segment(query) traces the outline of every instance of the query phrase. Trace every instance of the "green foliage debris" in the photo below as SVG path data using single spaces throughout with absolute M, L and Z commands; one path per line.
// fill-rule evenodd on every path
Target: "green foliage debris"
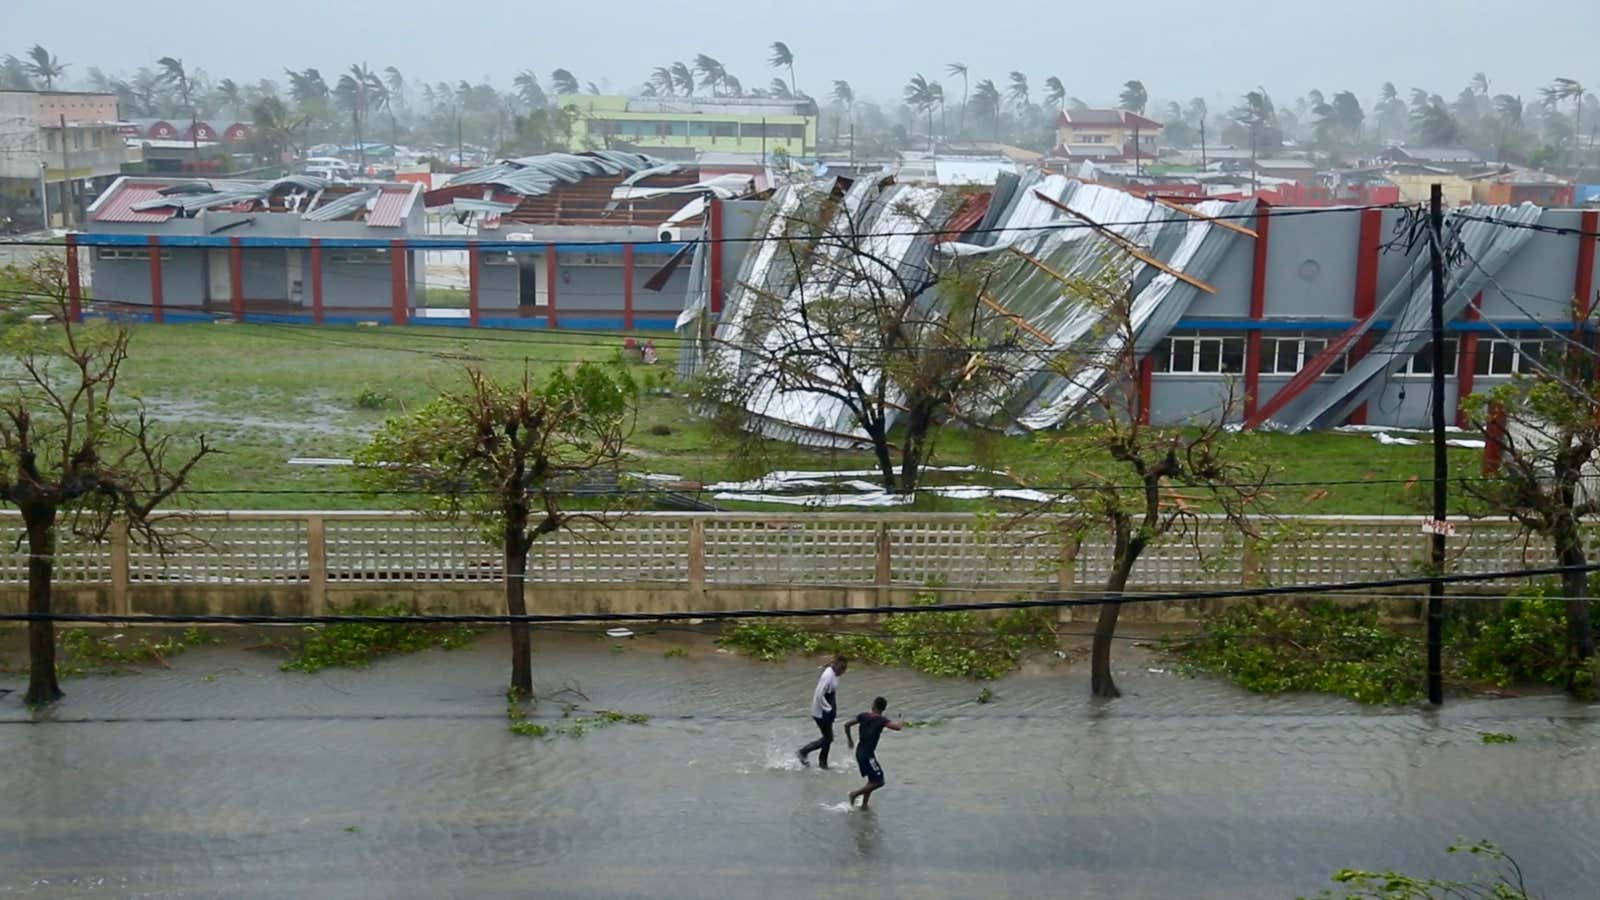
M 302 641 L 292 657 L 281 665 L 281 670 L 314 673 L 330 667 L 361 668 L 384 656 L 416 652 L 433 647 L 454 649 L 470 645 L 475 633 L 469 626 L 460 625 L 360 622 L 305 627 Z M 403 605 L 394 604 L 375 608 L 357 605 L 344 612 L 350 615 L 409 616 L 413 613 Z
M 1513 734 L 1501 732 L 1481 732 L 1480 737 L 1483 744 L 1508 744 L 1517 742 L 1517 737 Z
M 1057 641 L 1049 616 L 1041 610 L 1019 610 L 988 620 L 972 612 L 938 612 L 937 595 L 929 592 L 919 596 L 917 604 L 929 607 L 929 611 L 887 615 L 878 634 L 829 634 L 774 620 L 744 620 L 724 631 L 717 643 L 746 655 L 769 661 L 779 661 L 796 654 L 841 653 L 849 658 L 876 665 L 909 668 L 929 675 L 993 680 L 1013 671 L 1028 652 L 1051 649 Z

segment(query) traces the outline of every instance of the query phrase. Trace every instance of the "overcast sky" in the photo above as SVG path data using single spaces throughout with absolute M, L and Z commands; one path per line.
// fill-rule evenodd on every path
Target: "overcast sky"
M 1046 76 L 1060 76 L 1071 94 L 1098 105 L 1113 100 L 1123 80 L 1141 78 L 1153 98 L 1232 97 L 1261 83 L 1282 103 L 1311 89 L 1354 90 L 1367 106 L 1384 80 L 1453 97 L 1475 71 L 1487 71 L 1492 91 L 1529 94 L 1557 75 L 1600 87 L 1600 0 L 1258 0 L 1248 3 L 1203 4 L 1190 0 L 983 2 L 979 0 L 815 0 L 779 3 L 768 0 L 474 0 L 470 2 L 314 0 L 221 3 L 186 0 L 0 0 L 0 53 L 20 54 L 41 42 L 80 76 L 90 64 L 121 74 L 171 54 L 218 77 L 282 79 L 283 68 L 319 67 L 326 76 L 361 61 L 377 69 L 396 64 L 412 82 L 485 78 L 504 89 L 516 72 L 529 67 L 545 81 L 556 66 L 617 93 L 642 84 L 652 66 L 709 52 L 748 87 L 763 85 L 775 74 L 766 65 L 768 43 L 782 39 L 794 50 L 800 88 L 822 97 L 835 79 L 849 80 L 859 94 L 893 99 L 913 73 L 944 79 L 958 97 L 960 80 L 945 76 L 945 64 L 958 59 L 970 65 L 973 82 L 988 76 L 1004 87 L 1008 71 L 1026 72 L 1039 98 Z

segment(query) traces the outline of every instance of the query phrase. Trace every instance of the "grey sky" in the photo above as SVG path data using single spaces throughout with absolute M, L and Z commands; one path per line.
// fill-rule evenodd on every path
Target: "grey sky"
M 946 81 L 948 95 L 959 96 L 960 82 L 943 74 L 950 60 L 968 62 L 974 82 L 987 76 L 1003 86 L 1013 68 L 1027 73 L 1038 98 L 1047 75 L 1061 76 L 1070 94 L 1096 104 L 1111 101 L 1126 78 L 1142 78 L 1153 98 L 1230 97 L 1261 83 L 1282 102 L 1313 88 L 1355 91 L 1367 106 L 1383 80 L 1453 96 L 1476 70 L 1487 71 L 1493 91 L 1529 94 L 1558 74 L 1600 86 L 1600 3 L 1595 0 L 1277 0 L 1208 6 L 1188 0 L 988 3 L 977 0 L 815 0 L 781 3 L 770 0 L 605 0 L 601 2 L 389 0 L 383 3 L 295 0 L 226 4 L 188 0 L 74 0 L 0 0 L 0 52 L 21 55 L 37 41 L 72 65 L 68 76 L 79 77 L 90 64 L 125 73 L 170 53 L 216 77 L 282 79 L 282 69 L 316 66 L 326 75 L 363 61 L 376 68 L 397 64 L 412 82 L 485 78 L 503 89 L 518 70 L 531 67 L 544 81 L 558 65 L 616 92 L 641 84 L 651 67 L 709 52 L 748 87 L 764 85 L 775 73 L 766 66 L 767 44 L 784 39 L 796 53 L 800 87 L 823 96 L 834 78 L 847 79 L 861 95 L 893 99 L 914 72 Z

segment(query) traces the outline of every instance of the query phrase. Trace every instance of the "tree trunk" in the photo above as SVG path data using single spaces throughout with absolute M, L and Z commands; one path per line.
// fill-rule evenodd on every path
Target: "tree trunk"
M 1120 696 L 1120 691 L 1115 684 L 1111 669 L 1111 648 L 1115 635 L 1122 602 L 1122 597 L 1134 560 L 1124 552 L 1117 554 L 1115 563 L 1106 585 L 1105 602 L 1101 604 L 1092 644 L 1091 667 L 1091 696 L 1103 698 L 1115 698 Z
M 48 614 L 52 612 L 52 587 L 55 541 L 55 508 L 44 508 L 25 513 L 29 552 L 28 569 L 28 612 L 35 614 Z M 29 624 L 30 675 L 25 701 L 29 705 L 36 706 L 54 702 L 63 696 L 58 683 L 56 668 L 54 622 L 49 620 L 32 620 Z
M 1587 595 L 1589 573 L 1584 571 L 1569 571 L 1561 574 L 1567 627 L 1566 653 L 1567 667 L 1567 691 L 1572 692 L 1582 687 L 1578 682 L 1578 668 L 1595 654 L 1595 643 L 1589 616 Z M 1571 533 L 1561 534 L 1558 544 L 1560 565 L 1564 567 L 1581 567 L 1586 565 L 1586 555 L 1575 526 Z
M 900 490 L 909 492 L 915 489 L 918 483 L 924 447 L 932 421 L 931 411 L 926 404 L 917 404 L 911 409 L 906 422 L 906 431 L 903 443 L 900 479 Z
M 868 433 L 873 445 L 874 454 L 879 468 L 881 480 L 886 491 L 892 492 L 896 491 L 896 477 L 891 455 L 891 450 L 885 429 L 880 425 L 869 425 L 864 428 Z
M 515 616 L 526 615 L 525 578 L 527 558 L 526 522 L 508 522 L 506 526 L 504 548 L 505 579 L 504 584 L 508 614 Z M 533 695 L 530 629 L 526 623 L 512 623 L 509 628 L 512 653 L 512 672 L 511 687 L 525 699 Z

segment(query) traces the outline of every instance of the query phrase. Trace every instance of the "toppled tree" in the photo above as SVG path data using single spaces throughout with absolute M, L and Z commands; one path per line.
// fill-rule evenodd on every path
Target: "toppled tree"
M 1509 517 L 1526 533 L 1549 541 L 1558 565 L 1571 568 L 1561 576 L 1566 622 L 1565 662 L 1567 691 L 1588 695 L 1596 689 L 1595 636 L 1588 609 L 1588 558 L 1583 539 L 1583 525 L 1600 514 L 1600 495 L 1596 495 L 1596 453 L 1600 448 L 1600 387 L 1593 350 L 1575 341 L 1561 351 L 1526 360 L 1530 374 L 1522 374 L 1488 392 L 1463 398 L 1462 407 L 1472 425 L 1484 429 L 1488 453 L 1499 461 L 1493 478 L 1464 480 L 1461 487 L 1479 506 L 1479 514 Z
M 28 553 L 28 612 L 37 615 L 51 615 L 54 566 L 62 528 L 82 539 L 101 541 L 118 518 L 127 521 L 131 535 L 162 550 L 164 544 L 151 515 L 182 490 L 197 463 L 216 450 L 201 436 L 193 447 L 177 448 L 170 437 L 154 433 L 141 405 L 126 411 L 114 402 L 130 339 L 129 329 L 105 322 L 88 324 L 71 321 L 65 263 L 57 257 L 42 257 L 12 276 L 34 307 L 49 312 L 49 322 L 22 321 L 7 329 L 4 339 L 12 370 L 0 399 L 0 500 L 15 507 L 21 516 Z M 48 704 L 63 696 L 58 683 L 54 621 L 36 618 L 29 623 L 29 682 L 25 700 L 30 705 Z
M 951 422 L 980 423 L 994 410 L 996 390 L 1011 379 L 1022 324 L 985 293 L 994 268 L 986 259 L 929 252 L 924 258 L 894 251 L 896 235 L 936 231 L 926 214 L 908 201 L 867 213 L 853 212 L 844 197 L 820 195 L 800 203 L 776 226 L 774 269 L 783 273 L 764 284 L 742 284 L 748 300 L 708 351 L 709 364 L 702 399 L 752 419 L 745 427 L 762 428 L 764 413 L 797 403 L 817 406 L 806 426 L 839 443 L 869 443 L 885 491 L 914 491 L 943 426 Z M 774 421 L 795 421 L 775 414 Z
M 519 382 L 503 383 L 475 368 L 468 368 L 461 388 L 448 391 L 413 414 L 388 420 L 360 455 L 364 480 L 374 489 L 402 491 L 419 510 L 451 519 L 464 517 L 477 524 L 488 539 L 502 546 L 507 613 L 516 616 L 526 615 L 525 579 L 532 542 L 592 514 L 568 510 L 573 491 L 588 473 L 614 468 L 620 459 L 637 402 L 637 388 L 623 370 L 585 362 L 570 371 L 559 370 L 537 383 L 526 367 Z M 525 622 L 511 624 L 512 689 L 524 697 L 532 696 L 530 629 Z
M 1071 487 L 1051 505 L 1051 511 L 1063 514 L 1066 528 L 1088 540 L 1103 532 L 1111 539 L 1111 560 L 1092 642 L 1091 693 L 1108 699 L 1120 695 L 1111 671 L 1111 650 L 1128 581 L 1143 552 L 1162 542 L 1187 539 L 1199 555 L 1201 513 L 1214 513 L 1216 524 L 1235 537 L 1260 542 L 1262 535 L 1255 514 L 1264 512 L 1269 465 L 1254 459 L 1243 437 L 1228 433 L 1223 421 L 1234 405 L 1231 387 L 1213 417 L 1180 426 L 1152 426 L 1140 402 L 1140 369 L 1129 279 L 1109 265 L 1100 277 L 1066 286 L 1066 292 L 1101 315 L 1089 340 L 1054 357 L 1051 368 L 1081 391 L 1080 424 L 1049 438 L 1055 452 L 1054 483 Z

